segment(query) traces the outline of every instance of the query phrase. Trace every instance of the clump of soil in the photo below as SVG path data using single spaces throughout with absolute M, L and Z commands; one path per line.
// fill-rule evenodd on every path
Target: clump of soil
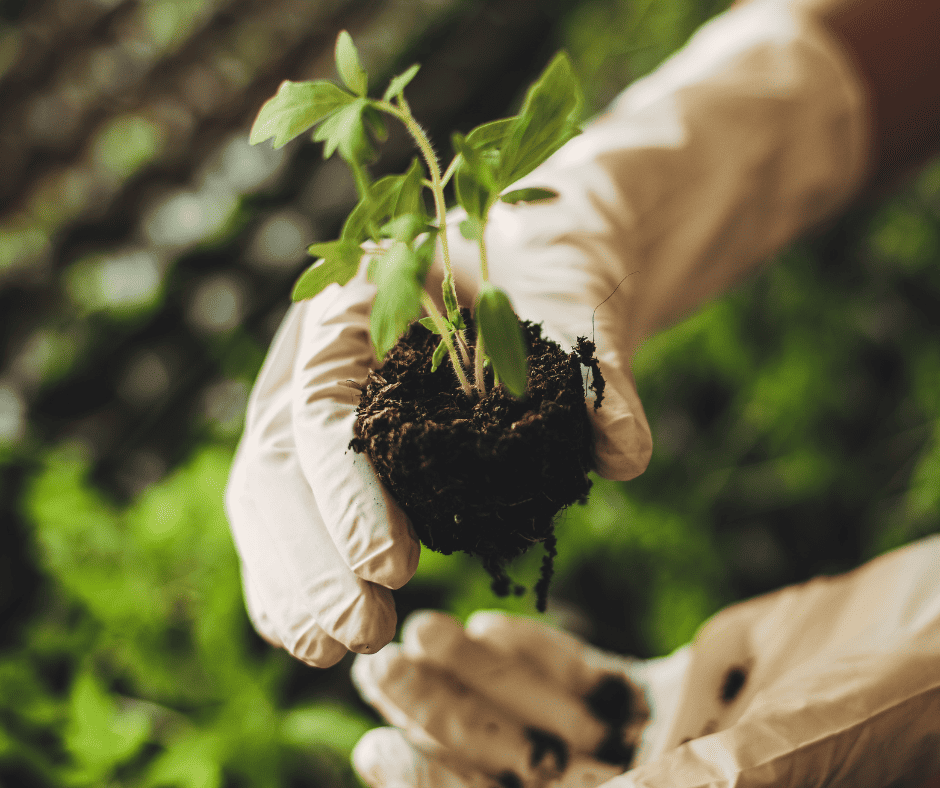
M 493 579 L 492 590 L 499 596 L 526 591 L 511 582 L 505 566 L 536 543 L 544 543 L 546 554 L 536 589 L 538 610 L 544 611 L 555 553 L 553 516 L 563 508 L 586 499 L 590 483 L 592 435 L 585 404 L 585 384 L 580 365 L 591 367 L 596 409 L 603 398 L 603 383 L 594 354 L 594 344 L 581 337 L 574 352 L 566 353 L 554 342 L 542 336 L 540 324 L 521 323 L 529 352 L 529 377 L 526 398 L 517 401 L 501 386 L 494 388 L 492 370 L 487 370 L 487 395 L 468 397 L 459 387 L 448 359 L 432 372 L 432 356 L 440 338 L 416 322 L 390 352 L 382 366 L 370 374 L 360 400 L 351 448 L 369 455 L 377 473 L 409 517 L 423 545 L 447 555 L 459 549 L 480 558 Z M 465 310 L 468 340 L 474 342 L 473 321 Z

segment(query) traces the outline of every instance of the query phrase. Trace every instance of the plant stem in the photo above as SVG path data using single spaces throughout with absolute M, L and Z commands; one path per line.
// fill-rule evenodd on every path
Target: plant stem
M 461 157 L 459 155 L 454 157 L 454 158 L 442 177 L 442 187 L 446 185 L 455 173 L 461 161 Z
M 479 241 L 481 273 L 481 282 L 488 282 L 488 260 L 486 246 L 484 238 L 485 226 L 485 221 L 481 224 Z
M 460 351 L 464 367 L 469 366 L 471 362 L 470 357 L 470 352 L 468 344 L 466 340 L 465 332 L 462 328 L 454 332 L 457 339 L 457 345 Z
M 426 291 L 422 291 L 422 303 L 425 309 L 439 331 L 448 351 L 452 365 L 465 394 L 472 397 L 472 388 L 466 375 L 456 349 L 451 338 L 449 329 L 443 317 L 438 310 L 431 297 Z
M 400 107 L 388 102 L 378 102 L 379 108 L 398 118 L 404 125 L 416 143 L 427 165 L 431 177 L 430 186 L 435 205 L 435 211 L 438 223 L 442 257 L 445 273 L 442 285 L 445 303 L 449 291 L 453 298 L 453 303 L 457 304 L 457 295 L 449 251 L 446 218 L 446 205 L 443 190 L 443 183 L 438 159 L 431 143 L 424 131 L 414 118 L 405 99 L 399 96 Z M 429 296 L 425 293 L 425 308 L 441 332 L 451 358 L 452 364 L 463 389 L 469 396 L 472 392 L 462 365 L 470 365 L 470 354 L 463 331 L 458 331 L 457 335 L 462 363 L 454 348 L 452 339 L 443 320 Z M 448 170 L 448 177 L 454 173 L 456 161 Z
M 475 385 L 478 392 L 482 396 L 486 394 L 484 365 L 485 353 L 482 334 L 478 321 L 477 326 L 477 337 L 475 353 Z M 480 229 L 479 241 L 481 272 L 481 282 L 488 282 L 488 261 L 484 237 L 485 223 Z
M 456 303 L 456 291 L 450 258 L 446 227 L 446 206 L 443 191 L 443 185 L 439 162 L 430 141 L 424 131 L 414 118 L 402 96 L 400 107 L 388 102 L 376 102 L 379 108 L 398 118 L 404 125 L 416 143 L 428 167 L 431 178 L 431 190 L 435 205 L 435 211 L 438 222 L 442 256 L 445 272 L 443 287 L 450 288 Z
M 484 360 L 484 348 L 482 336 L 479 331 L 479 326 L 477 326 L 477 340 L 475 353 L 474 380 L 475 387 L 480 396 L 486 395 Z

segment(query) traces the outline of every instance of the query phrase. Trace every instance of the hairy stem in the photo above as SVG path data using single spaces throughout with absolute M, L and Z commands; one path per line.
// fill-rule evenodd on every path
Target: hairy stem
M 487 282 L 489 278 L 488 271 L 488 260 L 486 246 L 484 238 L 485 225 L 485 216 L 484 220 L 481 224 L 479 242 L 481 273 L 481 281 Z
M 441 172 L 437 156 L 425 132 L 413 117 L 407 104 L 402 97 L 400 107 L 388 102 L 378 102 L 379 108 L 396 117 L 403 123 L 417 145 L 427 165 L 431 178 L 431 187 L 439 229 L 442 256 L 445 272 L 443 287 L 450 290 L 456 303 L 456 290 L 450 258 L 446 226 L 446 209 Z
M 439 331 L 447 349 L 456 375 L 465 394 L 472 396 L 473 390 L 465 373 L 461 361 L 451 337 L 449 329 L 443 317 L 438 310 L 431 297 L 426 291 L 422 291 L 422 303 L 426 311 Z
M 468 367 L 471 363 L 470 352 L 469 346 L 466 340 L 465 331 L 462 329 L 456 331 L 454 335 L 457 340 L 457 347 L 460 352 L 464 367 Z

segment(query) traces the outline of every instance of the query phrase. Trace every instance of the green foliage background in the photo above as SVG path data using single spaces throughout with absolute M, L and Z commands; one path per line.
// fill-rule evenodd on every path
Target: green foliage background
M 604 647 L 645 656 L 664 654 L 687 641 L 704 619 L 727 603 L 818 574 L 846 570 L 877 554 L 938 530 L 940 495 L 940 163 L 931 164 L 894 197 L 860 208 L 783 253 L 750 282 L 648 343 L 636 357 L 636 378 L 657 442 L 647 474 L 627 485 L 597 480 L 588 505 L 567 511 L 560 522 L 554 606 L 546 620 L 571 627 Z M 222 508 L 222 493 L 238 430 L 237 421 L 205 430 L 201 440 L 171 474 L 121 505 L 90 483 L 91 460 L 75 444 L 48 446 L 26 458 L 17 448 L 0 448 L 0 465 L 18 469 L 4 493 L 30 527 L 25 553 L 40 591 L 28 617 L 4 633 L 0 655 L 0 785 L 9 788 L 36 786 L 258 786 L 357 785 L 347 759 L 357 737 L 380 721 L 355 696 L 348 679 L 349 660 L 327 671 L 311 670 L 266 645 L 250 629 L 242 604 L 237 562 Z M 721 5 L 693 0 L 598 1 L 575 4 L 557 28 L 557 42 L 570 50 L 596 111 L 624 85 L 654 67 Z M 502 607 L 534 614 L 533 598 L 495 600 L 483 569 L 463 556 L 445 557 L 424 551 L 416 579 L 397 595 L 400 613 L 431 605 L 465 616 L 479 608 Z M 234 339 L 233 375 L 249 381 L 264 350 L 244 336 Z M 541 557 L 536 550 L 515 567 L 516 578 L 533 583 Z

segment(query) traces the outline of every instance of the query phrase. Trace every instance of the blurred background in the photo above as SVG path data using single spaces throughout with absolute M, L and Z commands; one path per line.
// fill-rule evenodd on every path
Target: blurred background
M 594 111 L 673 52 L 701 23 L 725 7 L 721 0 L 0 0 L 0 618 L 0 785 L 217 788 L 357 785 L 347 759 L 356 739 L 379 721 L 350 688 L 348 659 L 326 671 L 310 669 L 262 643 L 248 624 L 221 497 L 250 386 L 305 260 L 306 244 L 333 238 L 356 196 L 342 162 L 322 160 L 319 147 L 300 139 L 280 151 L 246 144 L 251 120 L 282 79 L 333 78 L 332 46 L 339 29 L 350 29 L 377 87 L 415 61 L 425 64 L 407 92 L 416 114 L 437 139 L 514 111 L 524 89 L 560 46 L 570 51 Z M 728 603 L 821 573 L 841 571 L 940 528 L 940 163 L 933 163 L 888 198 L 862 206 L 789 249 L 748 284 L 646 345 L 636 360 L 636 377 L 657 441 L 647 474 L 625 485 L 597 480 L 589 503 L 561 517 L 556 580 L 547 620 L 570 628 L 605 648 L 645 656 L 663 655 L 688 640 L 706 617 Z M 497 600 L 477 563 L 424 551 L 416 579 L 395 595 L 400 615 L 431 605 L 465 616 L 477 608 L 501 607 L 534 614 L 534 596 Z M 408 163 L 407 142 L 393 135 L 377 172 Z M 532 586 L 542 556 L 537 549 L 514 566 L 513 577 Z

